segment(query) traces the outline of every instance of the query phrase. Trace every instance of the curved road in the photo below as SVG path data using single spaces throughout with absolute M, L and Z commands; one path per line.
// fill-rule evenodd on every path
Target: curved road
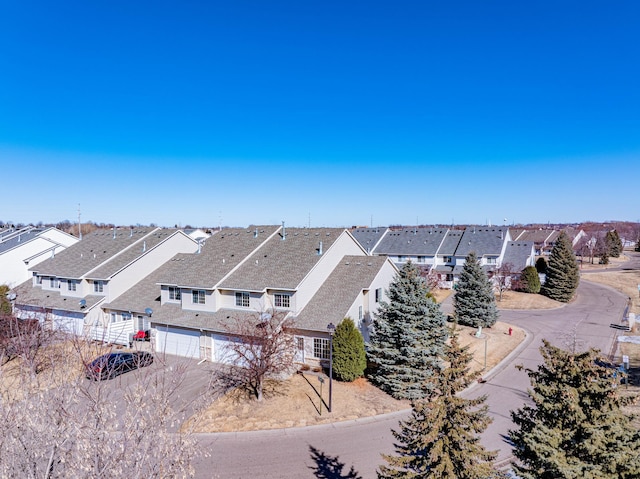
M 360 420 L 303 428 L 239 433 L 205 434 L 199 436 L 200 445 L 208 451 L 209 457 L 199 460 L 195 465 L 197 478 L 251 479 L 290 478 L 374 478 L 376 469 L 383 461 L 379 454 L 393 452 L 393 439 L 391 429 L 397 428 L 399 420 L 407 416 L 408 411 Z M 513 366 L 519 364 L 534 369 L 541 361 L 539 350 L 543 337 L 559 347 L 581 350 L 591 347 L 599 348 L 604 354 L 609 354 L 617 331 L 609 327 L 610 323 L 619 322 L 628 298 L 610 288 L 581 280 L 576 300 L 569 305 L 553 310 L 502 311 L 500 320 L 521 327 L 529 333 L 525 342 L 500 365 L 486 376 L 487 382 L 471 388 L 465 394 L 471 396 L 487 394 L 490 414 L 495 420 L 483 435 L 483 443 L 490 449 L 499 451 L 497 462 L 508 460 L 511 456 L 511 449 L 505 437 L 511 425 L 510 411 L 521 407 L 528 398 L 526 392 L 530 385 L 526 374 Z M 352 468 L 358 476 L 348 474 Z

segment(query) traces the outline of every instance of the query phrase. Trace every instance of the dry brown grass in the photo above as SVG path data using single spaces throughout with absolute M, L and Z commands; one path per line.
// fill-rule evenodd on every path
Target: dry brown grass
M 534 294 L 512 291 L 506 291 L 502 295 L 502 300 L 496 294 L 496 304 L 499 309 L 520 309 L 524 310 L 539 309 L 552 309 L 562 307 L 563 303 L 551 299 L 540 294 Z

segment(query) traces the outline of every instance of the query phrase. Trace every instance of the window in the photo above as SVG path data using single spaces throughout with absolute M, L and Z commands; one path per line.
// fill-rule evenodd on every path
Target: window
M 361 306 L 359 306 L 359 320 L 361 321 L 363 318 L 363 307 Z
M 97 292 L 102 293 L 104 290 L 104 282 L 102 281 L 94 281 L 94 292 Z
M 276 293 L 274 295 L 274 299 L 275 307 L 278 308 L 290 308 L 290 294 Z
M 382 300 L 382 288 L 377 288 L 375 291 L 375 302 L 378 303 Z
M 443 263 L 447 264 L 452 262 L 452 257 L 450 256 L 443 256 Z
M 193 304 L 205 304 L 205 291 L 203 290 L 193 290 L 192 293 L 192 300 Z
M 405 256 L 401 255 L 399 255 L 398 258 L 397 262 L 404 262 L 405 260 Z
M 55 277 L 50 277 L 49 280 L 51 289 L 57 287 L 57 281 Z
M 122 316 L 122 320 L 125 321 L 129 321 L 133 318 L 132 317 L 131 313 L 124 313 L 123 311 Z
M 117 321 L 117 314 L 113 312 L 110 314 L 111 318 L 111 323 L 116 323 Z
M 329 351 L 330 343 L 329 339 L 321 338 L 314 338 L 314 357 L 321 359 L 329 359 Z
M 169 292 L 169 300 L 176 301 L 181 301 L 181 292 L 180 288 L 174 287 L 170 287 L 168 288 Z
M 67 282 L 68 290 L 71 291 L 76 291 L 77 287 L 76 288 L 76 283 L 74 280 L 69 279 Z
M 137 315 L 137 330 L 140 331 L 145 331 L 149 329 L 149 323 L 147 318 L 141 315 Z
M 248 292 L 236 292 L 235 295 L 235 305 L 241 307 L 249 307 L 250 296 Z
M 418 256 L 417 258 L 417 262 L 420 263 L 425 263 L 426 258 L 424 257 L 426 256 Z
M 497 262 L 497 258 L 495 257 L 487 257 L 486 260 L 486 264 L 489 265 L 495 265 Z
M 41 276 L 37 276 L 36 279 L 36 284 L 38 285 L 42 285 L 42 278 Z

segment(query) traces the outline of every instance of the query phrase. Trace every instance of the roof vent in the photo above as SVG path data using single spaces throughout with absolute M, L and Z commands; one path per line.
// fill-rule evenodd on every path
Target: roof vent
M 258 230 L 257 228 L 254 230 L 253 237 L 256 238 L 258 237 Z
M 146 250 L 146 241 L 147 240 L 143 241 L 143 245 L 142 252 L 144 253 Z
M 283 220 L 282 225 L 282 231 L 281 235 L 283 241 L 284 240 L 286 239 L 286 234 L 285 223 Z
M 321 240 L 319 243 L 319 246 L 317 252 L 318 255 L 322 255 L 323 253 L 323 244 Z

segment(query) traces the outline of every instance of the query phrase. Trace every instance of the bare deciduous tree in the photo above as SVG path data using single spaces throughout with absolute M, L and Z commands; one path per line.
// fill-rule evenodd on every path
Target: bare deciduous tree
M 127 373 L 126 377 L 102 381 L 94 381 L 85 377 L 85 366 L 93 359 L 109 350 L 108 346 L 78 339 L 39 345 L 40 366 L 35 372 L 28 360 L 18 357 L 0 368 L 0 477 L 49 478 L 144 478 L 189 477 L 193 475 L 192 460 L 200 452 L 190 431 L 179 430 L 186 416 L 192 412 L 186 402 L 175 401 L 184 377 L 184 365 L 178 362 L 167 368 L 162 357 L 157 357 L 153 365 Z
M 499 301 L 502 301 L 503 292 L 511 289 L 514 273 L 512 264 L 508 262 L 501 264 L 501 266 L 495 270 L 492 279 L 495 288 L 499 294 Z
M 258 312 L 247 316 L 235 318 L 225 325 L 230 333 L 237 339 L 228 346 L 228 361 L 233 365 L 228 372 L 237 384 L 248 388 L 258 401 L 263 400 L 264 379 L 271 377 L 276 377 L 290 374 L 293 370 L 295 355 L 295 347 L 292 320 L 287 317 L 287 312 L 273 310 L 269 312 Z

